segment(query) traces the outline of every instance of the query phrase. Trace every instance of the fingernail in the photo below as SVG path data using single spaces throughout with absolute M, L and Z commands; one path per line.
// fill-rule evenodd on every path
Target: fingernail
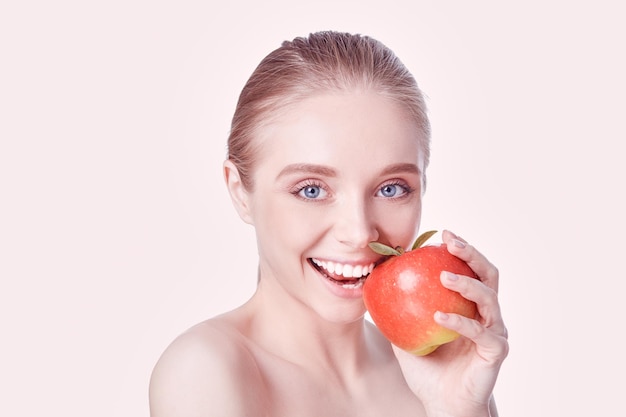
M 449 281 L 456 281 L 460 278 L 456 274 L 446 271 L 444 273 L 444 278 Z
M 456 247 L 461 248 L 465 248 L 466 246 L 467 245 L 463 242 L 457 239 L 454 239 L 453 242 Z
M 438 311 L 434 314 L 436 314 L 436 318 L 442 321 L 444 321 L 448 320 L 449 316 L 448 314 L 443 312 Z

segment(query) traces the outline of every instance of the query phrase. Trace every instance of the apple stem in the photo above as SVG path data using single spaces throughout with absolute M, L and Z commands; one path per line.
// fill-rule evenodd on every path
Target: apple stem
M 401 246 L 397 246 L 394 248 L 385 244 L 378 242 L 370 242 L 368 245 L 373 251 L 381 255 L 390 256 L 397 256 L 401 255 L 405 253 L 405 249 Z M 438 231 L 436 230 L 430 230 L 419 235 L 413 244 L 411 250 L 416 249 L 420 247 L 431 237 Z

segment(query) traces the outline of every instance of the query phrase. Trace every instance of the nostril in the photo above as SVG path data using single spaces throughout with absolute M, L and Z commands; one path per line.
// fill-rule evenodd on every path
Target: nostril
M 354 196 L 344 198 L 340 203 L 335 206 L 337 210 L 333 228 L 335 239 L 343 244 L 353 248 L 362 249 L 366 247 L 370 242 L 379 238 L 377 225 L 371 213 L 372 208 L 367 200 Z

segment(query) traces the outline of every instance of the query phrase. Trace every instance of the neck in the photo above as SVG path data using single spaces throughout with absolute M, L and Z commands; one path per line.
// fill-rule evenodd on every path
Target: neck
M 366 358 L 367 353 L 364 315 L 354 314 L 354 306 L 346 315 L 337 314 L 331 319 L 326 318 L 301 301 L 296 299 L 274 284 L 261 280 L 255 294 L 245 306 L 249 313 L 250 323 L 250 337 L 268 352 L 303 367 L 315 369 L 325 372 L 333 371 L 348 374 L 357 370 Z M 351 319 L 346 321 L 336 321 L 340 317 L 349 317 L 352 313 Z

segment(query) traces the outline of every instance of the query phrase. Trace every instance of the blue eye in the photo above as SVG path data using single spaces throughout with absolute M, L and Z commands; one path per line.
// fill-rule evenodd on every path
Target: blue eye
M 316 186 L 306 186 L 300 190 L 300 195 L 301 195 L 306 198 L 311 199 L 315 199 L 319 197 L 321 195 L 322 191 L 320 187 Z
M 396 183 L 389 183 L 391 184 L 386 184 L 382 186 L 379 190 L 378 195 L 387 198 L 398 198 L 403 196 L 411 191 L 408 186 L 402 184 Z
M 296 187 L 291 193 L 295 195 L 302 199 L 307 200 L 320 200 L 324 199 L 328 196 L 328 192 L 323 185 L 311 180 L 307 180 Z

